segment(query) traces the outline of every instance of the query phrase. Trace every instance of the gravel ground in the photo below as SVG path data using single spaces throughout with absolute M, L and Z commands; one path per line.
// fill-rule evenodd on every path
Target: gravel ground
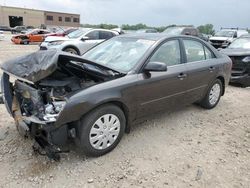
M 233 188 L 250 187 L 250 102 L 250 88 L 240 88 L 229 86 L 224 96 L 217 107 L 212 110 L 206 110 L 194 105 L 189 106 L 171 113 L 155 114 L 152 118 L 133 126 L 130 134 L 126 134 L 116 149 L 104 156 L 97 158 L 87 158 L 74 150 L 66 154 L 62 154 L 62 162 L 52 162 L 45 157 L 34 155 L 31 148 L 33 141 L 21 138 L 16 131 L 14 123 L 2 104 L 0 107 L 0 187 L 70 187 L 190 187 Z M 9 42 L 10 35 L 6 35 L 6 41 L 0 41 L 0 61 L 2 61 L 38 50 L 38 45 L 14 45 Z

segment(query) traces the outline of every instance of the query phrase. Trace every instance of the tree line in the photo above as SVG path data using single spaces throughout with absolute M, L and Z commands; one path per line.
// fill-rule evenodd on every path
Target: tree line
M 138 24 L 133 25 L 125 24 L 124 24 L 120 27 L 124 30 L 132 30 L 149 29 L 155 29 L 159 32 L 163 32 L 167 28 L 176 26 L 178 26 L 174 24 L 166 26 L 154 27 L 147 26 L 146 24 L 140 23 Z M 215 30 L 213 24 L 204 24 L 206 25 L 201 25 L 196 28 L 201 32 L 201 33 L 209 35 L 213 35 L 215 32 Z M 111 29 L 117 28 L 120 26 L 113 24 L 99 24 L 95 25 L 91 24 L 81 24 L 82 27 L 93 28 Z M 190 26 L 194 26 L 192 25 L 187 25 Z M 182 25 L 177 25 L 180 26 Z M 187 26 L 186 24 L 185 26 Z

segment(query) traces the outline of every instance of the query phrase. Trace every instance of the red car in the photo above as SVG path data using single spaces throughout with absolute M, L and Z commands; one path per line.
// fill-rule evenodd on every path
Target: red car
M 79 30 L 76 28 L 69 28 L 65 30 L 60 30 L 54 33 L 47 34 L 46 37 L 49 36 L 58 36 L 63 37 L 74 31 Z
M 43 42 L 45 37 L 47 36 L 51 36 L 49 35 L 54 33 L 49 32 L 51 31 L 40 29 L 35 29 L 30 31 L 25 34 L 16 35 L 11 38 L 11 41 L 16 44 L 29 44 L 31 42 Z

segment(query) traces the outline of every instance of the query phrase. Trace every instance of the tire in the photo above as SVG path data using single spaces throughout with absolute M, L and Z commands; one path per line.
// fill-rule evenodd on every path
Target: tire
M 76 49 L 69 47 L 67 49 L 66 47 L 63 51 L 67 52 L 72 54 L 79 55 L 78 51 Z
M 220 100 L 220 98 L 222 94 L 222 88 L 223 90 L 222 82 L 218 79 L 216 79 L 210 86 L 205 96 L 200 103 L 201 106 L 206 109 L 211 109 L 215 107 L 216 107 Z
M 126 119 L 124 114 L 122 110 L 118 107 L 114 105 L 104 105 L 92 111 L 88 114 L 83 117 L 77 127 L 77 133 L 76 144 L 85 155 L 97 157 L 105 154 L 113 150 L 117 146 L 121 139 L 125 131 Z M 105 117 L 106 121 L 113 122 L 113 126 L 105 124 Z M 109 130 L 112 129 L 112 131 Z

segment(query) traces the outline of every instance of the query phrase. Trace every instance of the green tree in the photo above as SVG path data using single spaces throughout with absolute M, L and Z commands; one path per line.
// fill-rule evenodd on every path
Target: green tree
M 201 33 L 209 35 L 213 35 L 215 33 L 214 26 L 211 24 L 204 24 L 206 25 L 201 25 L 196 28 L 201 32 Z

